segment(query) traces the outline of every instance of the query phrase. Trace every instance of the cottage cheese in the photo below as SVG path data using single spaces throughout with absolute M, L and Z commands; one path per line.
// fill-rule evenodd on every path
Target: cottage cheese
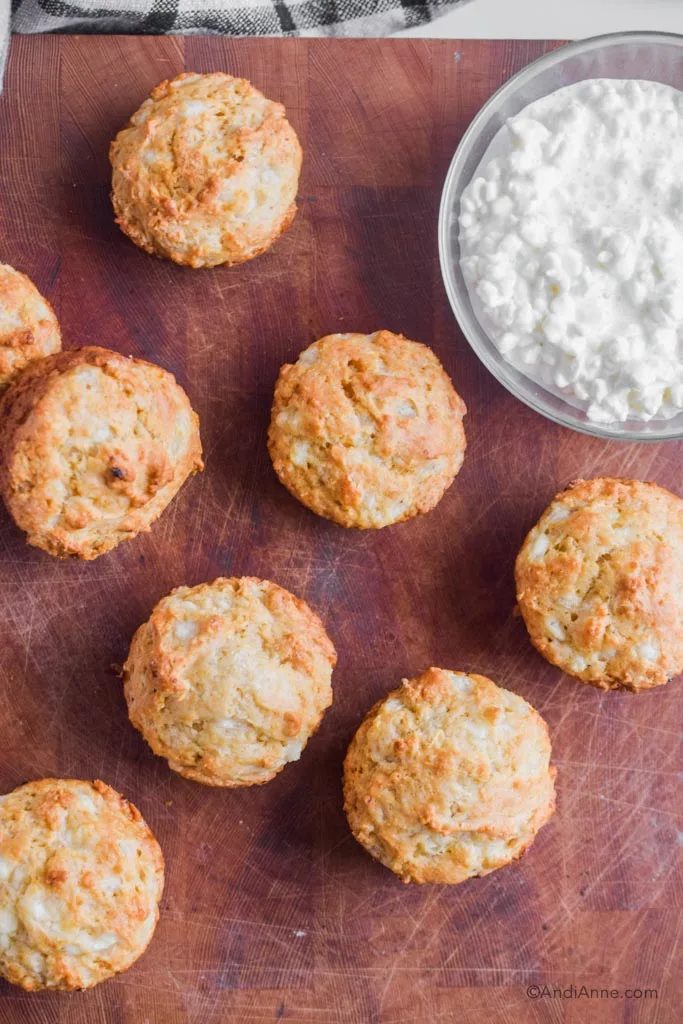
M 563 88 L 531 104 L 505 124 L 492 143 L 461 200 L 460 233 L 461 266 L 475 312 L 484 329 L 506 359 L 525 374 L 587 412 L 589 420 L 604 423 L 669 418 L 683 411 L 683 92 L 649 81 L 596 79 Z

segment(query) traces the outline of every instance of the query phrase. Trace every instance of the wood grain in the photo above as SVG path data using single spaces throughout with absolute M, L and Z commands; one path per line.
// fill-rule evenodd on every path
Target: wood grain
M 56 306 L 67 345 L 100 344 L 159 362 L 179 375 L 201 417 L 208 469 L 186 487 L 151 533 L 90 564 L 63 564 L 27 547 L 3 511 L 0 515 L 0 791 L 48 774 L 104 779 L 133 799 L 155 830 L 167 855 L 168 877 L 159 929 L 147 955 L 127 974 L 84 995 L 28 995 L 0 986 L 0 1023 L 234 1024 L 287 1020 L 307 1024 L 644 1024 L 679 1024 L 681 1017 L 681 682 L 641 696 L 600 693 L 565 678 L 534 653 L 513 610 L 512 562 L 525 533 L 553 494 L 575 476 L 636 475 L 681 490 L 681 444 L 630 445 L 592 440 L 545 422 L 501 389 L 472 355 L 450 314 L 437 267 L 436 217 L 440 188 L 452 151 L 473 113 L 503 79 L 555 43 L 87 38 L 15 37 L 0 112 L 0 257 L 30 274 Z M 482 672 L 528 698 L 550 722 L 558 773 L 559 812 L 520 864 L 451 890 L 405 887 L 363 853 L 348 833 L 341 806 L 340 767 L 346 744 L 366 709 L 401 679 L 432 664 Z M 326 621 L 340 653 L 333 706 L 301 759 L 264 788 L 219 793 L 182 780 L 153 757 L 126 718 L 120 683 L 111 666 L 122 663 L 133 631 L 171 586 L 245 573 L 271 578 L 310 601 Z M 269 465 L 264 438 L 277 368 L 323 332 L 390 328 L 433 345 L 468 404 L 469 453 L 456 483 L 432 515 L 376 533 L 346 532 L 306 512 L 279 485 Z M 184 69 L 240 72 L 286 105 L 307 150 L 298 218 L 270 253 L 240 268 L 190 272 L 139 253 L 114 227 L 108 196 L 107 142 L 157 81 Z M 527 984 L 659 989 L 658 1000 L 528 1000 Z

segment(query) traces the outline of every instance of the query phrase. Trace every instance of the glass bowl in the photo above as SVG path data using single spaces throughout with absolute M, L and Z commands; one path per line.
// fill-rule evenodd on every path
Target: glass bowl
M 634 420 L 612 424 L 594 423 L 588 419 L 585 412 L 526 376 L 506 361 L 480 324 L 473 310 L 460 266 L 458 223 L 461 196 L 495 135 L 505 122 L 528 104 L 562 87 L 590 78 L 635 78 L 657 81 L 683 90 L 683 36 L 650 32 L 627 32 L 599 36 L 569 44 L 547 54 L 528 65 L 507 81 L 478 112 L 463 136 L 453 158 L 445 181 L 440 206 L 438 235 L 441 270 L 447 293 L 455 316 L 467 340 L 485 366 L 513 395 L 555 423 L 601 438 L 641 441 L 659 441 L 683 437 L 683 412 L 670 419 Z

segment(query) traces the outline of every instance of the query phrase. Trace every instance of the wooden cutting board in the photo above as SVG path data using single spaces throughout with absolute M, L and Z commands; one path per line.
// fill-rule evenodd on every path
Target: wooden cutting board
M 681 490 L 683 447 L 677 443 L 638 445 L 593 440 L 548 423 L 507 394 L 476 360 L 453 320 L 440 279 L 436 241 L 437 203 L 450 156 L 472 115 L 502 81 L 556 43 L 429 41 L 233 41 L 214 38 L 15 37 L 0 108 L 0 258 L 28 272 L 57 308 L 67 347 L 95 343 L 155 361 L 176 373 L 200 414 L 207 467 L 188 483 L 152 532 L 91 563 L 62 563 L 27 547 L 3 510 L 0 514 L 0 792 L 46 774 L 104 779 L 134 801 L 158 836 L 167 858 L 167 882 L 158 930 L 147 954 L 128 973 L 85 994 L 29 996 L 0 984 L 0 1022 L 155 1024 L 294 1021 L 303 1024 L 561 1024 L 681 1024 L 680 736 L 683 700 L 682 682 L 639 696 L 600 693 L 566 678 L 535 654 L 514 611 L 513 560 L 523 537 L 553 494 L 577 476 L 628 474 Z M 351 839 L 342 810 L 340 770 L 344 749 L 365 711 L 393 686 L 430 665 L 483 672 L 533 702 L 550 724 L 558 773 L 558 812 L 521 863 L 454 888 L 404 886 Z M 264 788 L 217 792 L 182 780 L 151 754 L 129 723 L 115 666 L 124 661 L 131 636 L 159 598 L 175 585 L 209 580 L 220 574 L 267 576 L 308 600 L 324 619 L 339 651 L 334 704 L 301 759 Z M 467 403 L 469 446 L 463 470 L 441 504 L 427 517 L 378 532 L 348 532 L 311 515 L 279 486 L 264 445 L 273 385 L 280 365 L 324 333 L 385 327 L 433 345 Z M 306 150 L 298 217 L 271 252 L 240 268 L 191 271 L 152 258 L 135 249 L 114 226 L 108 196 L 108 141 L 156 83 L 185 69 L 239 73 L 285 104 Z M 658 999 L 529 999 L 526 987 L 546 984 L 561 988 L 658 989 Z

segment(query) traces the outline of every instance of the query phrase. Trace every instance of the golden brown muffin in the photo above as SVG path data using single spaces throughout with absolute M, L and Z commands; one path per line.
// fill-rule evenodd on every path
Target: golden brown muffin
M 342 334 L 325 336 L 305 350 L 294 365 L 283 365 L 276 385 L 269 435 L 269 450 L 277 475 L 292 494 L 313 511 L 346 527 L 381 528 L 431 510 L 439 501 L 462 465 L 466 443 L 462 422 L 466 409 L 435 354 L 428 347 L 385 330 L 368 335 Z
M 110 154 L 113 171 L 112 198 L 117 222 L 130 239 L 148 252 L 194 268 L 243 262 L 264 252 L 290 224 L 297 210 L 295 201 L 303 153 L 295 132 L 286 118 L 283 105 L 268 100 L 246 80 L 219 72 L 210 74 L 182 74 L 157 86 L 112 143 Z
M 207 785 L 232 787 L 266 783 L 288 763 L 297 760 L 332 700 L 331 677 L 337 654 L 321 622 L 306 603 L 271 582 L 248 578 L 219 579 L 196 587 L 178 587 L 158 603 L 147 622 L 136 632 L 124 670 L 124 684 L 130 719 L 155 753 L 167 759 L 170 767 L 187 778 Z
M 574 677 L 603 689 L 625 689 L 635 692 L 663 684 L 683 670 L 683 500 L 656 485 L 635 480 L 598 478 L 573 482 L 568 489 L 557 495 L 528 535 L 517 557 L 515 571 L 518 603 L 533 644 L 546 659 Z
M 145 950 L 152 937 L 159 916 L 158 907 L 164 885 L 164 862 L 160 847 L 137 809 L 117 792 L 100 781 L 91 782 L 69 779 L 45 779 L 23 785 L 0 799 L 0 975 L 29 991 L 44 989 L 74 990 L 90 987 L 130 967 Z
M 102 348 L 92 347 L 59 353 L 29 365 L 6 392 L 0 405 L 0 491 L 17 525 L 27 533 L 27 542 L 59 557 L 94 558 L 141 531 L 148 531 L 190 474 L 202 468 L 198 420 L 185 393 L 170 373 L 150 363 L 132 359 Z
M 527 702 L 484 677 L 431 668 L 417 678 L 406 681 L 371 709 L 351 742 L 344 764 L 344 807 L 354 836 L 371 855 L 400 876 L 403 881 L 455 884 L 500 868 L 522 855 L 555 811 L 554 768 L 549 765 L 551 747 L 546 723 Z
M 27 276 L 8 265 L 0 265 L 0 392 L 2 392 L 18 373 L 33 360 L 61 350 L 61 337 L 57 319 L 50 305 Z

